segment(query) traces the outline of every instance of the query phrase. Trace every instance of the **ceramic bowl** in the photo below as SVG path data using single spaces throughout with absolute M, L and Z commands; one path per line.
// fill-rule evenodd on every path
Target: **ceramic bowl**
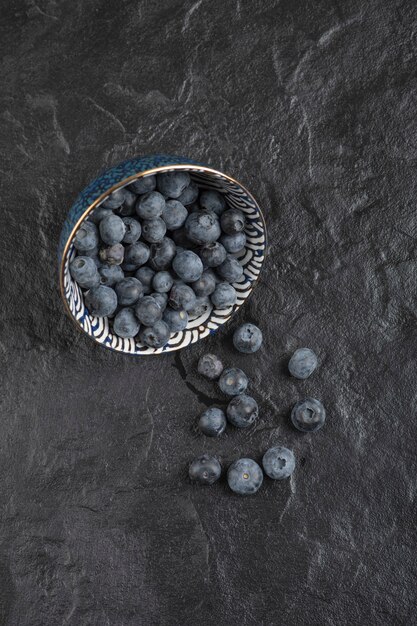
M 265 223 L 260 208 L 250 192 L 230 176 L 188 158 L 164 155 L 153 155 L 129 159 L 107 170 L 90 183 L 81 193 L 69 212 L 61 233 L 59 248 L 60 289 L 66 310 L 79 329 L 103 346 L 118 352 L 134 355 L 156 354 L 178 350 L 196 342 L 214 332 L 229 319 L 244 302 L 251 292 L 261 270 L 265 255 L 266 239 Z M 244 268 L 243 276 L 234 286 L 237 292 L 237 303 L 232 307 L 222 310 L 212 309 L 198 318 L 191 320 L 184 331 L 172 334 L 168 344 L 162 348 L 154 349 L 143 345 L 136 339 L 123 339 L 112 333 L 108 319 L 92 316 L 85 306 L 82 292 L 70 275 L 69 265 L 75 254 L 73 239 L 76 231 L 92 210 L 103 202 L 111 192 L 128 185 L 138 178 L 156 173 L 174 170 L 188 171 L 191 177 L 202 188 L 215 189 L 224 194 L 229 206 L 239 208 L 245 213 L 247 220 L 246 232 L 247 238 L 246 249 L 238 256 Z

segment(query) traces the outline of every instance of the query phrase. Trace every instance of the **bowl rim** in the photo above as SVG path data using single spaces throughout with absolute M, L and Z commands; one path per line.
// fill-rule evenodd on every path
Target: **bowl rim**
M 75 326 L 82 335 L 87 335 L 95 345 L 99 343 L 88 333 L 83 330 L 77 322 L 72 313 L 65 295 L 64 283 L 65 267 L 68 252 L 77 231 L 82 223 L 91 212 L 110 194 L 114 191 L 131 183 L 145 176 L 159 173 L 167 170 L 184 169 L 197 172 L 201 171 L 220 176 L 242 188 L 245 192 L 254 202 L 259 212 L 259 216 L 263 226 L 264 242 L 264 254 L 266 255 L 268 245 L 266 223 L 260 206 L 252 194 L 241 182 L 229 175 L 224 173 L 217 169 L 202 165 L 189 163 L 178 163 L 176 164 L 159 166 L 142 171 L 123 179 L 111 187 L 94 200 L 85 210 L 72 228 L 71 232 L 66 241 L 60 261 L 59 274 L 59 287 L 61 298 L 64 304 L 65 312 Z M 253 282 L 253 287 L 247 297 L 251 296 L 255 286 L 259 279 L 260 273 Z M 159 355 L 159 353 L 152 352 L 146 355 L 128 355 L 131 356 L 146 356 Z M 105 346 L 113 352 L 120 352 L 108 346 Z M 100 178 L 99 174 L 96 178 Z

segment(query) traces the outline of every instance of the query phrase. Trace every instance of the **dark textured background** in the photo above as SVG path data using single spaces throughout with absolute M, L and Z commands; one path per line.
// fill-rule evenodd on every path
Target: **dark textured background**
M 208 0 L 87 1 L 7 0 L 1 5 L 1 225 L 0 623 L 12 626 L 285 625 L 416 625 L 416 400 L 417 131 L 416 114 L 417 58 L 417 8 L 414 1 Z M 80 334 L 65 316 L 57 289 L 56 249 L 61 224 L 77 193 L 102 168 L 126 157 L 154 152 L 182 153 L 214 165 L 241 180 L 251 189 L 265 211 L 270 241 L 269 255 L 255 294 L 228 327 L 207 340 L 177 354 L 136 360 L 107 352 Z M 195 416 L 219 397 L 215 387 L 194 375 L 196 360 L 207 349 L 244 368 L 251 377 L 251 389 L 261 406 L 260 420 L 248 433 L 230 430 L 216 442 L 195 433 Z M 244 500 L 230 494 L 224 480 L 210 489 L 190 485 L 185 470 L 190 459 L 204 450 L 215 452 L 225 465 L 245 454 L 259 460 L 267 447 L 279 441 L 294 449 L 298 465 L 291 482 L 266 481 L 259 494 Z M 289 427 L 289 407 L 306 393 L 320 398 L 329 410 L 326 425 L 319 433 L 304 436 Z M 264 346 L 256 356 L 236 355 L 230 344 L 231 330 L 244 319 L 259 323 L 264 332 Z M 285 374 L 289 354 L 303 344 L 317 350 L 321 367 L 308 382 L 296 382 Z

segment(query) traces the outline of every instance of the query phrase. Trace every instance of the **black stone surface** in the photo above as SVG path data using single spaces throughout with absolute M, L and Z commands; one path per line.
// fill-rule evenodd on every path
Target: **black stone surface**
M 209 0 L 105 1 L 8 0 L 2 3 L 0 32 L 1 64 L 1 252 L 0 623 L 14 626 L 143 625 L 416 625 L 416 404 L 417 128 L 416 124 L 417 50 L 417 9 L 414 1 Z M 107 352 L 76 331 L 64 314 L 57 288 L 56 246 L 62 222 L 78 191 L 102 168 L 130 156 L 155 152 L 188 154 L 232 174 L 251 189 L 264 209 L 269 233 L 269 253 L 260 282 L 249 302 L 229 325 L 210 339 L 174 355 L 136 360 Z M 200 411 L 221 399 L 217 389 L 194 374 L 198 356 L 209 350 L 250 374 L 250 389 L 262 408 L 259 422 L 246 432 L 230 429 L 216 442 L 198 435 L 194 427 Z M 195 487 L 187 481 L 187 463 L 203 451 L 216 453 L 225 467 L 241 455 L 260 460 L 265 449 L 279 442 L 295 450 L 298 465 L 292 480 L 278 483 L 266 479 L 257 495 L 243 500 L 229 492 L 225 480 L 210 488 Z M 304 395 L 316 396 L 324 402 L 329 416 L 321 432 L 305 436 L 290 428 L 289 408 Z M 261 325 L 265 345 L 256 356 L 242 356 L 232 350 L 231 331 L 245 319 Z M 321 366 L 309 381 L 289 379 L 285 366 L 293 349 L 306 345 L 318 351 Z

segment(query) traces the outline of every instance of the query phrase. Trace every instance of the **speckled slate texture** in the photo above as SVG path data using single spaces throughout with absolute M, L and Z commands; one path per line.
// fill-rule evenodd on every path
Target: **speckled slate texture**
M 166 626 L 210 625 L 414 626 L 416 622 L 416 449 L 417 259 L 416 164 L 417 8 L 414 1 L 205 0 L 101 1 L 8 0 L 2 4 L 0 93 L 1 251 L 0 623 L 9 626 Z M 77 194 L 100 170 L 131 156 L 158 152 L 186 154 L 231 174 L 248 186 L 265 210 L 271 247 L 260 284 L 236 320 L 218 334 L 178 354 L 135 360 L 105 351 L 80 334 L 64 315 L 57 288 L 56 251 L 61 225 Z M 197 414 L 220 397 L 215 387 L 195 376 L 196 359 L 208 349 L 246 370 L 262 413 L 256 426 L 247 432 L 228 431 L 220 441 L 205 440 L 194 431 Z M 298 464 L 292 481 L 277 484 L 267 479 L 258 495 L 242 500 L 228 491 L 224 481 L 210 489 L 189 485 L 185 468 L 191 457 L 205 450 L 218 454 L 224 466 L 241 455 L 260 459 L 265 448 L 280 441 L 294 450 Z M 305 394 L 317 396 L 327 406 L 328 420 L 321 432 L 303 436 L 289 427 L 289 407 Z M 229 333 L 243 319 L 260 323 L 266 343 L 257 357 L 235 355 Z M 290 351 L 305 344 L 318 351 L 321 367 L 308 382 L 289 380 L 285 370 Z

